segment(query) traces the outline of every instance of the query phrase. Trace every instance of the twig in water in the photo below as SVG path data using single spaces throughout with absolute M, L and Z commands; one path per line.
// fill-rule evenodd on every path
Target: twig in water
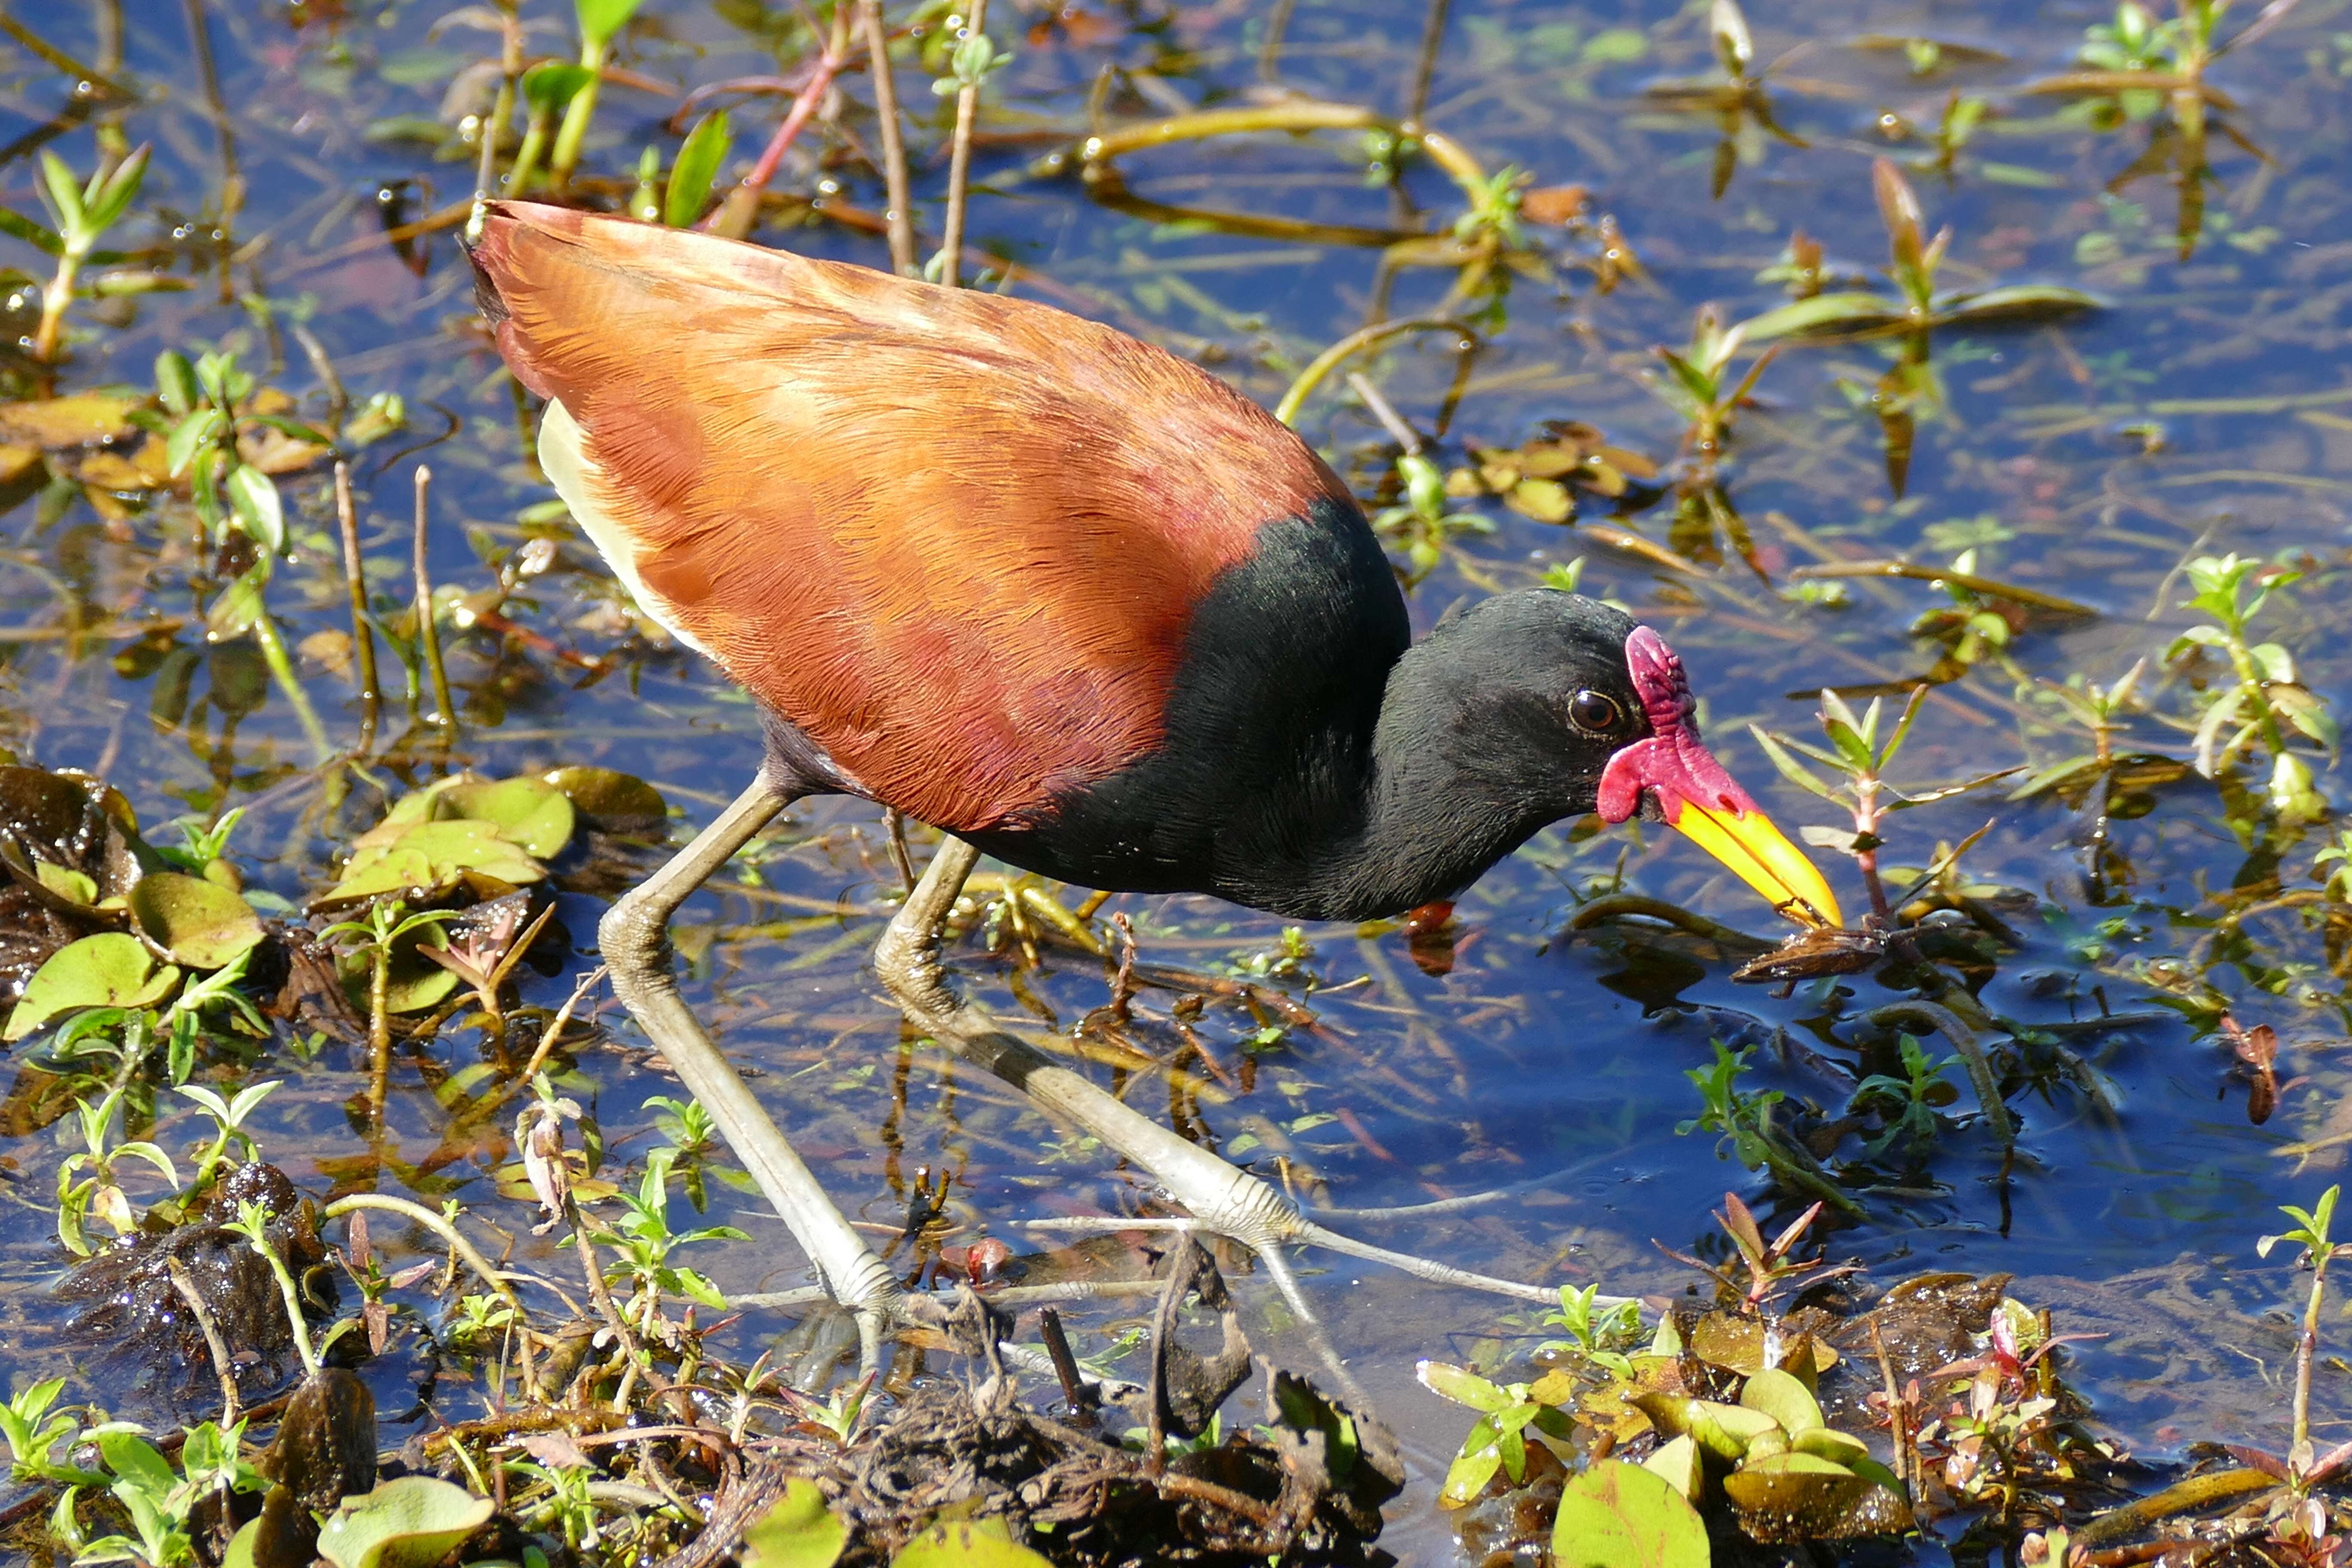
M 1423 450 L 1423 443 L 1416 431 L 1402 417 L 1375 384 L 1360 372 L 1349 372 L 1345 379 L 1349 388 L 1355 392 L 1405 455 L 1417 455 Z
M 223 1411 L 219 1424 L 225 1429 L 236 1425 L 239 1411 L 239 1397 L 231 1358 L 215 1322 L 198 1289 L 184 1264 L 176 1258 L 166 1259 L 167 1271 L 174 1289 L 189 1309 L 207 1345 L 223 1395 Z
M 1417 56 L 1413 87 L 1404 118 L 1408 124 L 1418 122 L 1426 110 L 1437 60 L 1450 10 L 1451 0 L 1431 0 Z
M 1449 331 L 1458 334 L 1464 353 L 1475 348 L 1480 342 L 1477 332 L 1465 322 L 1447 317 L 1418 317 L 1373 324 L 1347 335 L 1325 350 L 1299 374 L 1275 410 L 1276 419 L 1292 425 L 1306 400 L 1330 373 L 1351 356 L 1398 336 L 1422 331 Z
M 477 201 L 485 201 L 496 194 L 495 183 L 500 136 L 512 114 L 518 83 L 523 68 L 523 35 L 513 0 L 497 0 L 502 38 L 500 83 L 490 112 L 481 123 L 481 147 L 475 190 Z
M 415 472 L 414 551 L 415 605 L 417 640 L 430 678 L 436 707 L 434 721 L 446 737 L 454 736 L 457 718 L 445 667 L 435 618 L 428 562 L 427 530 L 431 470 L 421 463 Z
M 961 263 L 965 223 L 971 145 L 980 89 L 978 80 L 968 80 L 958 89 L 943 245 L 940 254 L 940 280 L 949 287 L 961 286 Z M 967 25 L 968 35 L 978 37 L 983 35 L 988 0 L 972 0 Z
M 884 155 L 884 171 L 888 200 L 888 242 L 894 270 L 902 276 L 917 276 L 920 267 L 913 228 L 908 171 L 887 33 L 878 0 L 859 0 L 858 17 L 866 43 Z
M 380 721 L 381 698 L 376 654 L 368 606 L 364 571 L 348 463 L 338 460 L 334 469 L 335 498 L 352 626 L 353 652 L 362 712 L 362 727 L 358 751 L 363 755 L 373 750 Z
M 789 149 L 822 103 L 845 59 L 846 46 L 845 28 L 836 25 L 835 36 L 819 57 L 811 78 L 754 165 L 706 223 L 709 231 L 730 238 L 744 238 L 755 226 L 761 199 Z

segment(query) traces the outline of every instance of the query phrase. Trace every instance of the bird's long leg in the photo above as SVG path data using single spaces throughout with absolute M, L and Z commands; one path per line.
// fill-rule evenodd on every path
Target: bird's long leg
M 985 1068 L 1054 1114 L 1087 1130 L 1112 1150 L 1150 1172 L 1200 1225 L 1266 1254 L 1286 1244 L 1311 1244 L 1389 1265 L 1432 1282 L 1486 1290 L 1527 1300 L 1554 1301 L 1557 1291 L 1479 1274 L 1355 1241 L 1312 1222 L 1282 1193 L 1151 1120 L 1008 1033 L 980 1007 L 957 994 L 939 963 L 943 927 L 979 851 L 951 836 L 945 840 L 875 949 L 877 973 L 912 1020 L 965 1059 Z
M 678 992 L 667 932 L 676 909 L 797 796 L 763 768 L 756 780 L 688 846 L 652 876 L 614 903 L 599 923 L 599 943 L 615 994 L 696 1100 L 709 1111 L 723 1136 L 816 1268 L 833 1299 L 857 1315 L 864 1363 L 877 1366 L 881 1332 L 898 1311 L 901 1293 L 895 1279 L 843 1215 L 701 1025 Z

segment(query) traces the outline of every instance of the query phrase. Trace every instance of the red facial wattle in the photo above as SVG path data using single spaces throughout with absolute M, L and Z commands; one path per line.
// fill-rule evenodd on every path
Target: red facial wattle
M 1644 790 L 1654 791 L 1665 822 L 1677 826 L 1685 803 L 1703 803 L 1743 817 L 1759 809 L 1700 742 L 1693 716 L 1695 703 L 1680 660 L 1658 633 L 1647 626 L 1636 626 L 1625 644 L 1629 673 L 1652 733 L 1614 753 L 1603 772 L 1598 796 L 1599 815 L 1612 824 L 1624 821 L 1639 810 Z
M 1836 900 L 1816 868 L 1789 841 L 1700 742 L 1693 714 L 1695 704 L 1681 662 L 1659 633 L 1638 626 L 1625 641 L 1628 673 L 1651 733 L 1614 752 L 1604 768 L 1597 794 L 1597 811 L 1606 822 L 1621 823 L 1639 812 L 1645 794 L 1655 801 L 1661 816 L 1723 863 L 1789 918 L 1807 926 L 1834 926 L 1843 922 Z

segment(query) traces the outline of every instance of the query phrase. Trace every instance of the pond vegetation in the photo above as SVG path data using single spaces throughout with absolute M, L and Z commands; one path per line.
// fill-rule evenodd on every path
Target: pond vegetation
M 1413 1562 L 2342 1564 L 2352 1561 L 2352 1411 L 2334 1209 L 2352 1134 L 2352 830 L 2336 799 L 2352 660 L 2352 385 L 2346 384 L 2352 13 L 2342 0 L 1917 8 L 1505 0 L 68 0 L 0 16 L 0 1304 L 5 1550 L 26 1563 L 831 1564 Z M 1105 321 L 1208 366 L 1294 425 L 1356 489 L 1425 626 L 1471 596 L 1538 584 L 1599 595 L 1665 631 L 1694 672 L 1713 740 L 1816 851 L 1859 924 L 1786 935 L 1742 888 L 1638 825 L 1548 829 L 1440 916 L 1301 927 L 1200 899 L 1102 896 L 991 866 L 965 886 L 950 963 L 1027 1040 L 1339 1228 L 1506 1285 L 1454 1289 L 1316 1247 L 1253 1254 L 898 1017 L 864 963 L 934 836 L 842 799 L 795 805 L 686 908 L 673 934 L 694 1007 L 925 1315 L 862 1373 L 858 1342 L 714 1128 L 607 994 L 591 936 L 600 912 L 722 807 L 760 752 L 751 705 L 641 612 L 572 524 L 534 458 L 535 403 L 497 359 L 458 241 L 478 189 L 583 205 L 1034 299 Z

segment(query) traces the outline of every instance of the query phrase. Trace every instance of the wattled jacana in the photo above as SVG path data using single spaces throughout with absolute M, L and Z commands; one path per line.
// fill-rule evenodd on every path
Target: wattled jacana
M 1301 919 L 1373 918 L 1453 896 L 1547 823 L 1596 810 L 1613 823 L 1650 807 L 1799 921 L 1838 921 L 1827 885 L 1699 744 L 1681 664 L 1656 633 L 1590 599 L 1541 589 L 1496 595 L 1412 640 L 1403 598 L 1378 542 L 1342 482 L 1297 437 L 1207 373 L 1109 328 L 1029 301 L 933 286 L 715 237 L 539 205 L 488 203 L 473 251 L 482 304 L 513 374 L 547 402 L 538 445 L 549 479 L 646 612 L 751 690 L 766 716 L 766 759 L 759 779 L 699 839 L 611 910 L 599 933 L 616 992 L 715 1116 L 798 1235 L 845 1225 L 803 1200 L 808 1175 L 678 997 L 662 936 L 675 907 L 790 801 L 816 792 L 863 795 L 950 835 L 877 950 L 877 971 L 913 1017 L 1154 1172 L 1205 1221 L 1263 1242 L 1309 1233 L 1287 1201 L 997 1030 L 944 984 L 936 960 L 939 928 L 978 854 L 1095 889 L 1200 892 Z M 854 1269 L 813 1246 L 834 1295 L 854 1306 L 890 1288 L 861 1241 Z

